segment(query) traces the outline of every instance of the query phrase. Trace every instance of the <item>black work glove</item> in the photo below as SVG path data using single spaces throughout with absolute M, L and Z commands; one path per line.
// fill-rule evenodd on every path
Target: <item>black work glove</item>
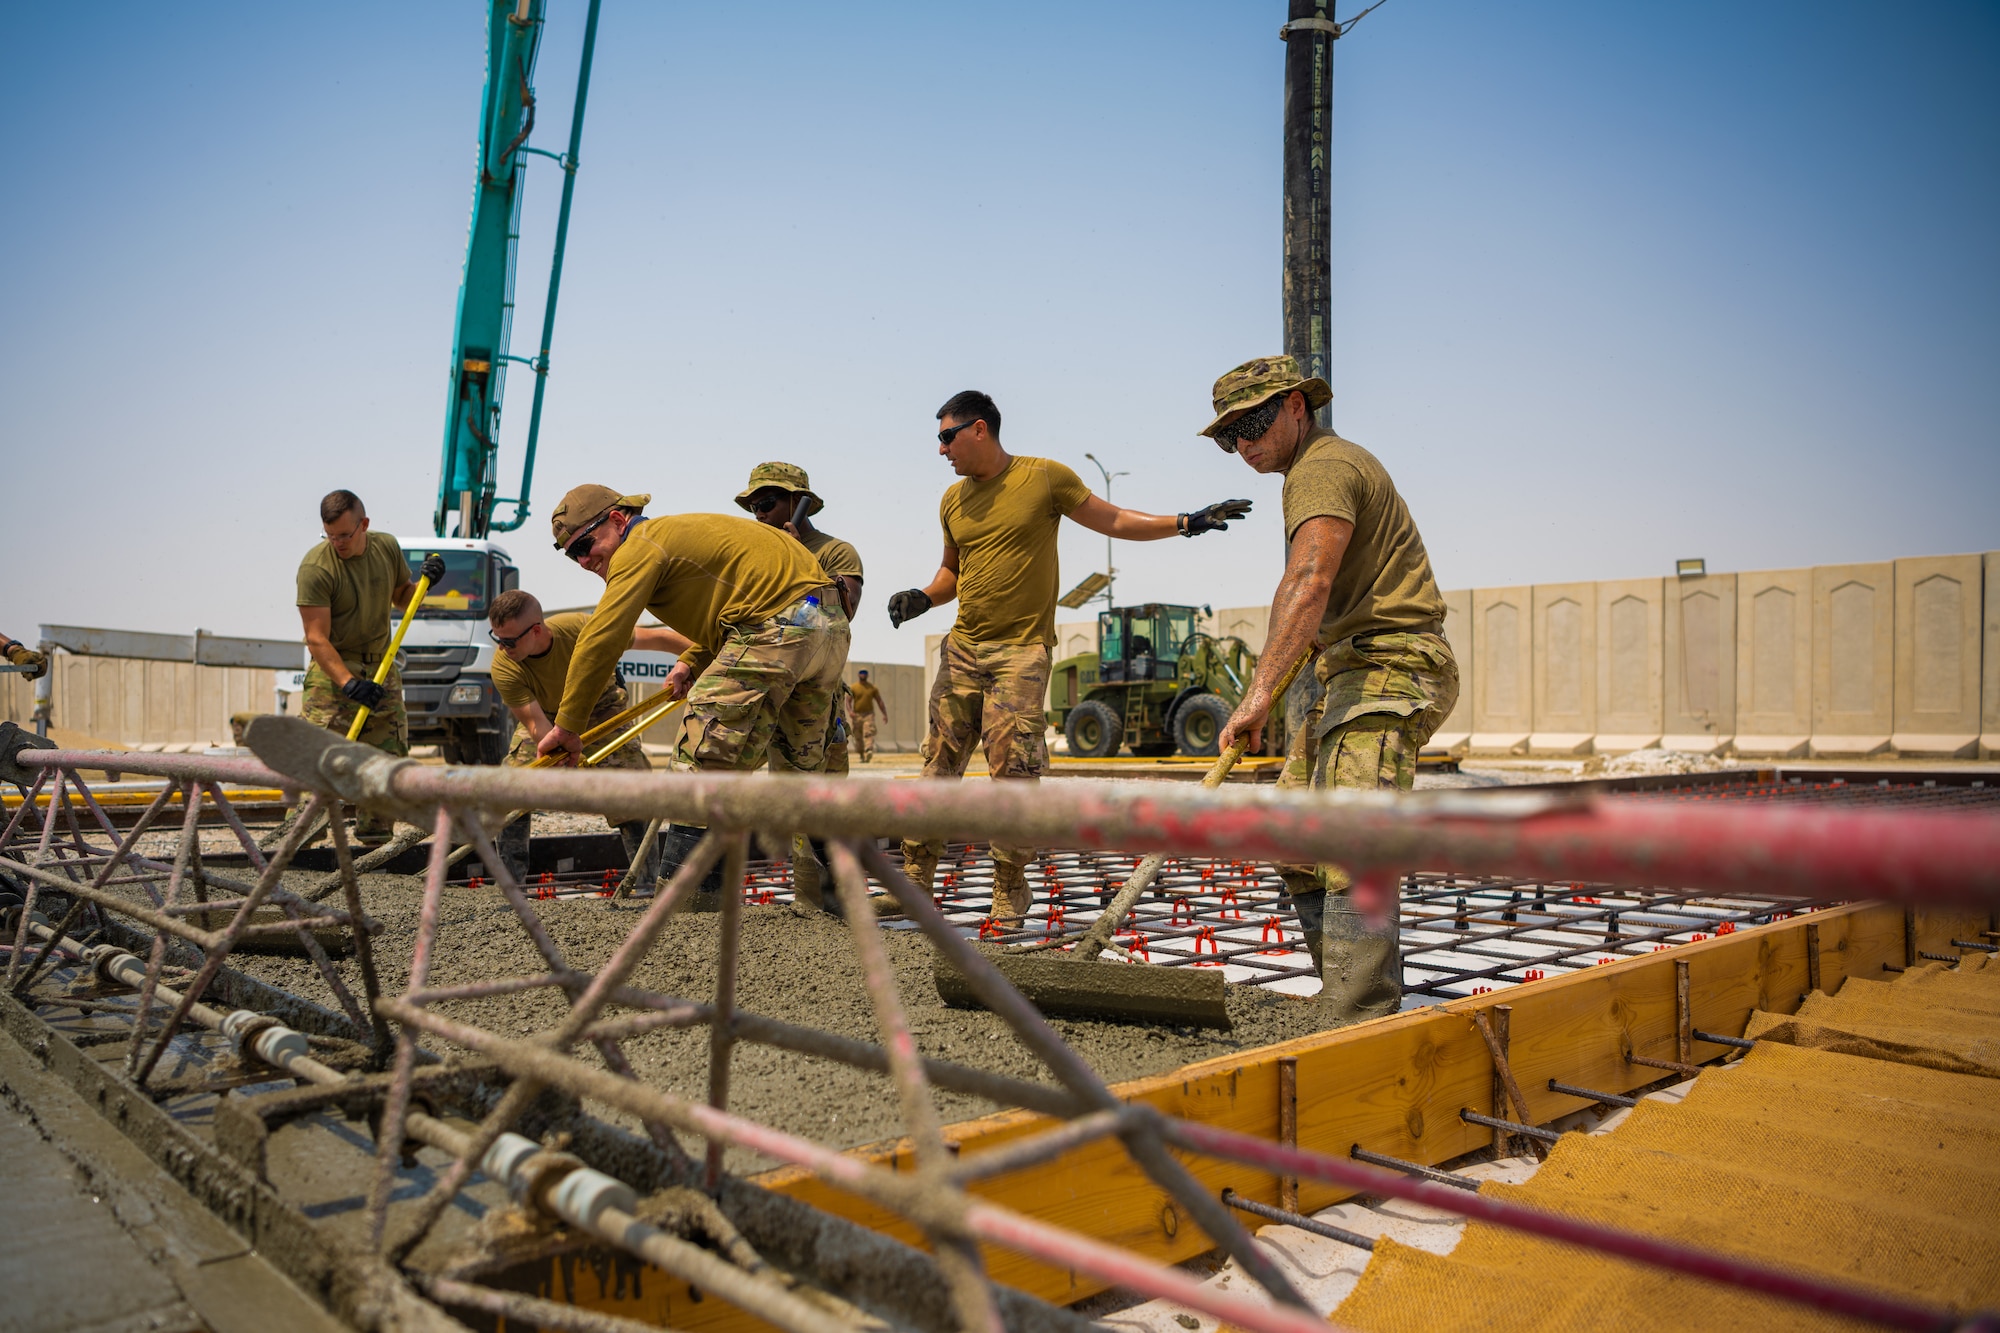
M 1227 530 L 1229 520 L 1242 518 L 1251 510 L 1252 502 L 1245 499 L 1233 499 L 1217 503 L 1200 510 L 1182 515 L 1181 531 L 1183 536 L 1192 537 L 1211 530 Z
M 894 594 L 889 598 L 888 607 L 892 626 L 896 627 L 932 609 L 933 603 L 927 594 L 918 588 Z
M 434 552 L 426 556 L 419 568 L 419 575 L 428 581 L 430 586 L 434 587 L 441 583 L 446 573 L 446 565 L 441 554 Z
M 341 688 L 341 692 L 349 699 L 371 710 L 378 709 L 388 693 L 383 686 L 371 680 L 358 676 L 353 676 Z

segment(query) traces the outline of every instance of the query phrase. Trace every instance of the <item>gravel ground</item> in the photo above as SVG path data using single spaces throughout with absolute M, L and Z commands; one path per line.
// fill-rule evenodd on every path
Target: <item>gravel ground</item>
M 871 1041 L 879 1038 L 845 923 L 780 905 L 745 909 L 738 1004 L 748 1011 Z M 746 1043 L 738 1047 L 731 1068 L 731 1108 L 781 1129 L 844 1147 L 895 1137 L 902 1131 L 886 1077 Z M 1312 1033 L 1320 1027 L 1312 1001 L 1232 986 L 1229 1000 L 1234 1029 L 1226 1033 L 1065 1019 L 1051 1020 L 1058 1033 L 1110 1082 L 1164 1073 L 1189 1063 Z M 924 1054 L 1044 1083 L 1053 1081 L 992 1014 L 943 1007 L 932 984 L 932 949 L 914 930 L 886 930 L 884 938 L 914 1034 Z M 446 890 L 429 984 L 439 986 L 546 970 L 532 944 L 497 891 Z M 634 978 L 635 984 L 669 995 L 706 1000 L 713 998 L 719 916 L 683 914 L 669 923 Z M 592 899 L 536 903 L 551 936 L 572 966 L 594 970 L 623 941 L 644 910 Z M 386 927 L 375 945 L 386 991 L 405 988 L 422 887 L 414 877 L 364 876 L 365 901 Z M 707 1030 L 652 1033 L 627 1044 L 627 1054 L 646 1082 L 692 1099 L 706 1098 L 708 1063 Z M 554 1025 L 566 1006 L 555 991 L 538 992 L 439 1006 L 443 1012 L 504 1033 L 524 1034 Z M 306 959 L 243 955 L 233 961 L 244 970 L 324 1004 L 333 1002 L 322 980 Z M 938 1092 L 939 1115 L 948 1123 L 997 1109 L 981 1099 Z M 747 1155 L 731 1161 L 733 1170 L 756 1169 L 769 1164 Z M 359 991 L 358 975 L 350 960 L 342 972 Z

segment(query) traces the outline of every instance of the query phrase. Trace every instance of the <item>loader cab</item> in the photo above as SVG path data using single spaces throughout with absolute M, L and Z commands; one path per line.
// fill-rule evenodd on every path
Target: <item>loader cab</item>
M 1178 673 L 1181 651 L 1196 632 L 1200 608 L 1157 603 L 1113 609 L 1099 614 L 1099 679 L 1106 683 L 1125 683 L 1175 679 Z

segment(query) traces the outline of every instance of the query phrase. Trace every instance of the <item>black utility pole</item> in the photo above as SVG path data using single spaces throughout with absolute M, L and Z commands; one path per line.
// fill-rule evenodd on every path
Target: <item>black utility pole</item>
M 1284 188 L 1283 334 L 1285 351 L 1296 358 L 1306 374 L 1330 381 L 1330 158 L 1332 119 L 1333 47 L 1342 31 L 1332 16 L 1332 0 L 1289 0 L 1289 20 L 1280 32 L 1286 44 L 1283 120 Z M 1322 425 L 1327 424 L 1327 408 L 1318 413 Z

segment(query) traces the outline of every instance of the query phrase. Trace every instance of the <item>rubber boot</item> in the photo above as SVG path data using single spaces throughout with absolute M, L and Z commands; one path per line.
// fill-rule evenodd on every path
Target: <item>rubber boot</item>
M 1402 984 L 1398 925 L 1394 913 L 1378 926 L 1372 926 L 1351 905 L 1345 893 L 1325 895 L 1323 924 L 1324 936 L 1319 963 L 1322 986 L 1318 1004 L 1329 1027 L 1343 1026 L 1398 1012 L 1401 1006 Z
M 663 881 L 671 881 L 709 831 L 702 827 L 668 823 L 663 829 L 659 878 Z M 722 866 L 720 858 L 699 884 L 684 910 L 692 912 L 719 912 L 722 886 Z
M 1011 861 L 995 860 L 994 865 L 994 895 L 989 917 L 1010 920 L 1017 924 L 1024 924 L 1032 904 L 1032 892 L 1022 866 Z
M 1320 889 L 1309 889 L 1303 893 L 1292 892 L 1292 907 L 1298 910 L 1298 930 L 1306 939 L 1306 953 L 1312 956 L 1312 976 L 1319 977 L 1326 975 L 1326 893 Z
M 531 815 L 524 815 L 505 826 L 494 840 L 496 850 L 507 870 L 517 884 L 525 883 L 529 873 Z
M 638 873 L 632 876 L 634 889 L 652 886 L 653 869 L 657 862 L 656 850 L 659 839 L 655 837 L 655 847 L 647 848 L 645 835 L 650 821 L 632 821 L 616 825 L 627 859 L 628 867 L 637 867 Z M 645 866 L 640 864 L 642 857 L 648 862 Z
M 823 844 L 817 844 L 801 836 L 792 838 L 791 861 L 795 901 L 800 906 L 840 916 L 840 901 L 825 858 Z
M 943 849 L 943 845 L 904 840 L 901 845 L 905 875 L 920 889 L 926 893 L 933 893 L 935 874 Z

